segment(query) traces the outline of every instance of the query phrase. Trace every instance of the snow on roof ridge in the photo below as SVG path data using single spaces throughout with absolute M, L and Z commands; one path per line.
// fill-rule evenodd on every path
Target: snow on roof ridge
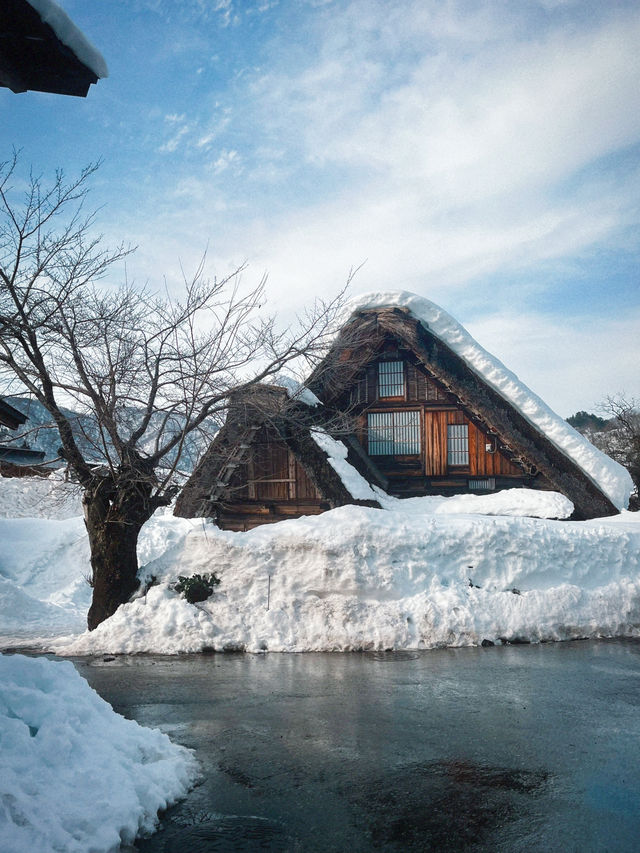
M 349 315 L 361 310 L 389 307 L 404 308 L 463 359 L 468 366 L 547 437 L 555 446 L 575 463 L 609 498 L 618 509 L 626 509 L 633 486 L 629 472 L 621 465 L 600 451 L 558 415 L 511 371 L 479 344 L 456 319 L 430 300 L 407 291 L 377 291 L 363 294 L 352 299 L 345 305 Z
M 73 51 L 77 58 L 99 78 L 103 79 L 109 76 L 107 65 L 102 55 L 92 44 L 61 7 L 53 0 L 26 0 L 36 11 L 42 20 L 50 26 L 59 40 Z

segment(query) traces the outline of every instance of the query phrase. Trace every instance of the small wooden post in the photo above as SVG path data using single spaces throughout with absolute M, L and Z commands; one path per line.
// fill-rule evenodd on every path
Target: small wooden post
M 271 576 L 269 573 L 268 578 L 268 589 L 267 608 L 267 612 L 270 608 L 270 590 L 271 580 Z

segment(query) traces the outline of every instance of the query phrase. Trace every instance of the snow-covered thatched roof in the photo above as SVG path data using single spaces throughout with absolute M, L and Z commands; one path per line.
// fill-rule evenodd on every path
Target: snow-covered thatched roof
M 399 308 L 407 312 L 450 350 L 461 358 L 470 370 L 492 389 L 582 471 L 609 499 L 618 510 L 626 508 L 634 485 L 627 470 L 595 447 L 556 413 L 495 357 L 488 352 L 449 314 L 437 305 L 427 299 L 406 291 L 369 292 L 352 300 L 347 305 L 348 314 L 352 317 L 360 312 L 375 311 L 380 309 Z

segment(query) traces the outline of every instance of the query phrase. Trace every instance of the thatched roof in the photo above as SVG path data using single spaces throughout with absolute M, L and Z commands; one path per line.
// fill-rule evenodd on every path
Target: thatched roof
M 411 351 L 428 372 L 449 392 L 453 394 L 472 418 L 496 435 L 525 470 L 540 472 L 552 487 L 565 495 L 574 503 L 576 518 L 590 518 L 618 514 L 618 509 L 599 485 L 568 455 L 561 450 L 515 406 L 493 388 L 463 358 L 405 307 L 377 307 L 355 311 L 342 329 L 325 361 L 314 372 L 306 385 L 328 406 L 335 404 L 348 388 L 361 368 L 376 357 L 383 342 L 391 337 L 402 347 Z
M 322 423 L 325 415 L 300 402 L 292 401 L 285 388 L 263 385 L 256 385 L 231 397 L 226 420 L 184 487 L 176 502 L 174 514 L 183 517 L 211 517 L 217 505 L 227 500 L 234 473 L 245 461 L 260 430 L 266 426 L 274 437 L 283 442 L 293 454 L 326 503 L 332 508 L 353 503 L 379 507 L 378 501 L 356 498 L 331 463 L 329 456 L 313 438 L 313 433 Z M 384 478 L 372 471 L 371 464 L 364 459 L 358 443 L 349 439 L 346 443 L 348 462 L 369 480 L 382 482 Z

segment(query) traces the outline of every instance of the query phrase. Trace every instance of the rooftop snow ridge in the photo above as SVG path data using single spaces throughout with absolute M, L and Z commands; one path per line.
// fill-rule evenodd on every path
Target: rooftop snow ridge
M 633 487 L 629 471 L 600 451 L 558 415 L 494 356 L 485 350 L 450 314 L 428 299 L 406 291 L 381 291 L 363 294 L 348 301 L 345 311 L 345 320 L 355 312 L 395 307 L 408 310 L 412 316 L 464 360 L 466 364 L 501 396 L 519 411 L 522 416 L 545 435 L 558 449 L 577 464 L 580 468 L 609 498 L 618 509 L 626 509 Z

